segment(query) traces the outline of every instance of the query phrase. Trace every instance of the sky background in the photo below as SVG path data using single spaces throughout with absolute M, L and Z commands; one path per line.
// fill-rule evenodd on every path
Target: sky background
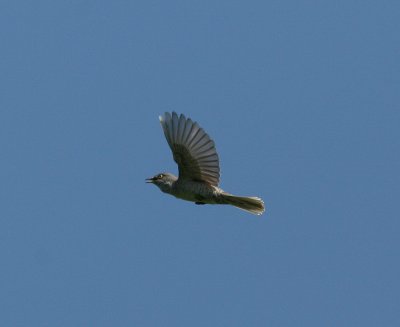
M 400 215 L 400 5 L 399 1 L 205 1 L 77 1 L 0 1 L 0 326 L 231 326 L 400 326 Z M 230 206 L 197 206 L 161 193 L 154 185 L 146 185 L 144 179 L 162 171 L 177 171 L 157 118 L 160 113 L 173 110 L 197 121 L 215 141 L 222 166 L 222 188 L 234 194 L 262 196 L 268 211 L 259 218 Z

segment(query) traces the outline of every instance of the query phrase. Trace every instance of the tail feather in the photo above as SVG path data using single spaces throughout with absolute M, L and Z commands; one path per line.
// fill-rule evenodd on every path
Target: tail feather
M 264 203 L 262 199 L 257 197 L 249 197 L 237 196 L 230 194 L 226 193 L 222 193 L 221 195 L 224 204 L 229 204 L 239 208 L 246 211 L 257 215 L 261 215 L 265 210 L 265 208 Z

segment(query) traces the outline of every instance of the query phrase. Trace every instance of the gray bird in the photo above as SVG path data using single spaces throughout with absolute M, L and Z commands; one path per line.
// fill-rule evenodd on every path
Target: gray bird
M 172 114 L 168 113 L 159 117 L 166 139 L 172 151 L 174 160 L 178 164 L 179 174 L 179 178 L 170 173 L 160 173 L 151 178 L 146 179 L 146 182 L 154 184 L 160 188 L 162 192 L 170 194 L 180 199 L 195 202 L 195 204 L 229 204 L 254 214 L 261 215 L 265 210 L 263 199 L 256 197 L 247 197 L 237 196 L 227 193 L 218 187 L 220 175 L 219 158 L 215 148 L 215 144 L 200 126 L 189 118 L 188 120 L 182 113 L 179 117 L 174 111 Z

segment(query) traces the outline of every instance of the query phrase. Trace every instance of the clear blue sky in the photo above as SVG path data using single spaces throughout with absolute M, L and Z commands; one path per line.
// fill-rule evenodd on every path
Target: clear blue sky
M 26 1 L 2 0 L 0 6 L 1 61 L 0 66 L 0 326 L 186 326 L 400 326 L 400 243 L 399 239 L 400 219 L 400 5 L 398 1 L 95 1 Z M 145 178 L 163 171 L 177 172 L 158 120 L 158 114 L 174 110 L 199 122 L 215 141 L 221 158 L 222 188 L 235 194 L 262 196 L 268 211 L 260 218 L 231 207 L 199 206 L 175 199 L 144 183 Z

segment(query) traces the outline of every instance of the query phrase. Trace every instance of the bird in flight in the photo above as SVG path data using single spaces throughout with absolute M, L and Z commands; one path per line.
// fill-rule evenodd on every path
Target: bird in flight
M 179 117 L 175 112 L 167 113 L 159 117 L 166 139 L 172 151 L 174 160 L 178 164 L 179 178 L 168 172 L 158 174 L 151 178 L 146 179 L 147 183 L 155 184 L 162 192 L 170 194 L 180 199 L 194 202 L 199 205 L 206 204 L 229 204 L 254 214 L 261 215 L 265 210 L 264 203 L 262 199 L 258 197 L 251 197 L 237 196 L 227 193 L 218 187 L 220 175 L 219 159 L 214 142 L 200 126 L 189 118 L 187 119 L 182 113 Z

